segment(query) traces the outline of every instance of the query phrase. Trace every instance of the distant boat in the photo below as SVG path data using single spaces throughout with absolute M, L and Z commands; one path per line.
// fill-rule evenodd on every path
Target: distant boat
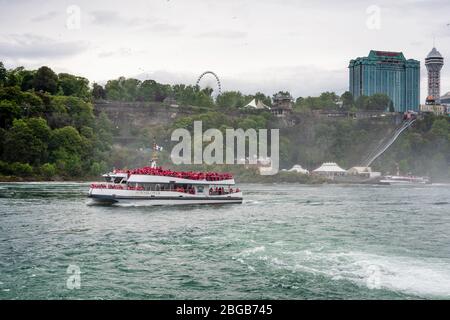
M 431 182 L 429 178 L 427 177 L 405 176 L 396 175 L 392 176 L 388 175 L 390 176 L 385 176 L 381 179 L 379 183 L 381 184 L 390 185 L 403 185 L 420 184 L 418 185 L 426 184 L 430 184 Z

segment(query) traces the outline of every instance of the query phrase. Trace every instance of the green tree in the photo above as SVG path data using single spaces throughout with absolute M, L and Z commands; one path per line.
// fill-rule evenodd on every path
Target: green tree
M 7 71 L 5 67 L 4 66 L 3 62 L 0 61 L 0 87 L 4 85 L 6 83 L 7 77 Z
M 18 120 L 14 120 L 13 125 L 6 133 L 4 139 L 4 146 L 3 155 L 4 159 L 10 162 L 19 162 L 24 163 L 39 164 L 47 152 L 47 144 L 36 136 L 35 137 L 33 130 L 27 125 L 26 120 L 20 119 Z
M 266 96 L 266 95 L 260 92 L 257 92 L 253 97 L 258 101 L 260 101 L 264 103 L 266 105 L 270 107 L 272 105 L 272 101 L 270 97 L 271 96 Z
M 37 71 L 34 80 L 34 86 L 35 90 L 40 91 L 48 92 L 52 94 L 56 94 L 58 87 L 58 76 L 53 71 L 53 70 L 48 67 L 44 66 L 41 66 Z
M 84 175 L 83 174 L 82 163 L 80 156 L 81 155 L 73 154 L 65 161 L 65 170 L 67 175 L 71 176 L 75 176 L 75 177 Z
M 0 88 L 0 100 L 7 100 L 13 102 L 14 102 L 19 105 L 22 104 L 23 100 L 23 94 L 18 86 L 15 86 L 11 87 L 6 87 Z
M 216 100 L 216 104 L 221 107 L 228 108 L 240 108 L 250 101 L 245 101 L 244 97 L 241 92 L 237 91 L 226 91 L 217 96 Z
M 368 103 L 369 101 L 369 97 L 364 95 L 361 95 L 356 99 L 355 104 L 356 108 L 360 110 L 367 110 Z
M 92 127 L 94 120 L 93 108 L 92 103 L 86 102 L 79 98 L 74 96 L 66 97 L 68 96 L 52 96 L 51 99 L 51 112 L 60 116 L 61 122 L 55 122 L 53 118 L 50 124 L 54 127 L 60 127 L 69 124 L 79 129 L 83 126 L 88 126 Z
M 187 86 L 182 84 L 180 85 L 173 85 L 172 90 L 175 98 L 180 104 L 187 105 L 203 107 L 211 107 L 215 104 L 211 96 L 212 90 L 209 88 L 207 88 L 200 90 L 199 86 Z
M 22 91 L 25 91 L 33 89 L 35 76 L 35 72 L 27 70 L 24 70 L 22 74 L 22 77 L 20 86 Z
M 93 162 L 90 168 L 90 174 L 94 176 L 97 176 L 103 173 L 107 170 L 107 166 L 105 162 Z
M 12 124 L 13 120 L 19 118 L 21 115 L 21 109 L 14 102 L 6 100 L 1 100 L 0 103 L 0 128 L 6 128 L 10 126 Z
M 354 103 L 354 98 L 352 93 L 348 91 L 345 91 L 341 96 L 342 103 L 345 110 L 349 110 L 353 107 Z
M 59 83 L 59 87 L 61 88 L 63 95 L 68 96 L 75 96 L 83 99 L 87 99 L 90 95 L 89 90 L 89 81 L 85 78 L 76 76 L 66 73 L 58 74 Z
M 18 86 L 20 87 L 21 79 L 20 72 L 24 70 L 24 68 L 23 67 L 19 67 L 17 68 L 8 70 L 7 73 L 6 77 L 6 81 L 5 86 L 13 87 Z
M 433 123 L 430 131 L 431 135 L 435 138 L 439 138 L 448 139 L 448 135 L 450 134 L 450 124 L 448 120 L 444 119 L 436 119 Z
M 96 83 L 93 84 L 92 95 L 95 100 L 106 99 L 106 93 L 103 87 L 100 85 Z
M 143 101 L 151 101 L 162 102 L 165 98 L 169 96 L 171 92 L 171 87 L 168 85 L 164 85 L 157 82 L 153 80 L 145 80 L 139 85 L 138 96 L 138 100 Z
M 74 127 L 70 126 L 67 126 L 62 128 L 54 129 L 50 140 L 50 144 L 51 150 L 57 151 L 58 150 L 63 150 L 70 154 L 82 154 L 84 146 L 83 144 L 83 140 L 78 131 Z
M 139 80 L 130 78 L 128 79 L 124 77 L 120 77 L 115 80 L 110 80 L 106 83 L 105 88 L 106 96 L 109 100 L 122 101 L 136 101 L 138 96 L 139 88 L 141 82 Z
M 366 109 L 369 110 L 386 111 L 389 109 L 389 105 L 391 101 L 391 100 L 386 94 L 376 93 L 368 98 Z
M 237 126 L 239 127 L 237 128 L 241 128 L 244 130 L 250 129 L 254 129 L 257 127 L 257 123 L 252 119 L 248 118 L 246 118 L 239 121 Z
M 10 165 L 10 171 L 13 175 L 23 177 L 31 176 L 33 172 L 33 170 L 32 166 L 27 163 L 15 162 Z
M 47 123 L 45 119 L 39 117 L 36 117 L 32 118 L 24 119 L 27 125 L 29 129 L 30 128 L 33 134 L 33 136 L 44 142 L 49 141 L 49 140 L 51 136 L 51 130 Z
M 44 163 L 39 169 L 40 172 L 43 177 L 49 180 L 55 176 L 57 171 L 55 165 L 51 163 Z

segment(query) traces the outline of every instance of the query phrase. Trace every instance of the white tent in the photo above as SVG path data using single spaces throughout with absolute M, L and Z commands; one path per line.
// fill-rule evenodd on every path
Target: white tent
M 256 99 L 254 99 L 246 105 L 245 104 L 244 108 L 252 108 L 256 109 L 257 107 L 256 103 Z
M 318 168 L 314 170 L 313 171 L 313 172 L 318 174 L 327 176 L 344 175 L 347 173 L 346 170 L 343 169 L 333 162 L 325 162 Z
M 371 167 L 361 167 L 355 166 L 357 167 L 353 167 L 346 171 L 350 174 L 361 174 L 373 172 L 371 171 Z
M 244 108 L 263 109 L 269 109 L 270 111 L 270 107 L 266 105 L 260 101 L 256 101 L 256 99 L 254 99 L 246 105 L 245 104 Z
M 302 166 L 297 164 L 292 167 L 292 168 L 287 171 L 291 172 L 295 172 L 305 174 L 309 174 L 309 171 L 306 169 L 302 168 Z
M 347 169 L 347 173 L 353 175 L 364 176 L 372 178 L 381 176 L 381 173 L 372 171 L 371 167 L 353 167 L 348 170 Z

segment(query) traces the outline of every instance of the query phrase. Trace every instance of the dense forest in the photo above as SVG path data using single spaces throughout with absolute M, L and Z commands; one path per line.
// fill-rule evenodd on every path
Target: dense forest
M 0 63 L 0 174 L 5 175 L 10 175 L 22 177 L 32 176 L 50 179 L 56 176 L 65 177 L 78 177 L 88 174 L 98 174 L 107 168 L 108 155 L 111 149 L 112 136 L 110 122 L 104 114 L 94 118 L 93 107 L 91 100 L 91 90 L 87 79 L 65 73 L 55 74 L 49 67 L 42 67 L 35 71 L 31 71 L 21 68 L 6 70 Z
M 103 86 L 96 83 L 90 84 L 87 79 L 66 73 L 57 74 L 49 68 L 44 66 L 36 70 L 27 70 L 23 67 L 7 70 L 0 61 L 0 178 L 4 180 L 21 178 L 30 179 L 79 179 L 95 176 L 114 167 L 141 165 L 148 163 L 149 155 L 135 151 L 150 146 L 153 137 L 170 147 L 170 133 L 176 128 L 192 129 L 193 121 L 203 120 L 203 129 L 217 128 L 223 131 L 227 128 L 277 128 L 277 120 L 267 111 L 247 111 L 239 109 L 255 98 L 270 106 L 273 100 L 262 93 L 247 95 L 237 91 L 227 91 L 214 98 L 211 88 L 180 84 L 174 85 L 162 84 L 152 80 L 143 81 L 122 77 L 109 81 Z M 356 165 L 384 135 L 395 127 L 391 120 L 318 119 L 312 115 L 314 110 L 367 110 L 392 111 L 392 103 L 387 96 L 379 94 L 354 100 L 349 91 L 340 96 L 332 92 L 325 92 L 316 97 L 298 97 L 293 100 L 294 111 L 293 117 L 300 120 L 293 126 L 282 128 L 280 134 L 280 153 L 281 167 L 287 168 L 297 163 L 311 169 L 325 161 L 334 161 L 346 168 Z M 389 150 L 373 164 L 374 168 L 386 172 L 393 172 L 398 167 L 405 173 L 428 175 L 441 179 L 450 179 L 450 118 L 428 115 L 401 136 Z M 126 146 L 114 143 L 117 132 L 105 113 L 94 112 L 95 102 L 103 100 L 133 102 L 155 102 L 164 105 L 167 100 L 176 102 L 180 107 L 189 106 L 200 107 L 189 115 L 176 117 L 172 123 L 151 128 L 132 128 L 137 141 Z M 170 165 L 167 148 L 160 156 L 165 164 Z M 241 168 L 241 175 L 246 176 L 255 174 Z M 283 181 L 292 181 L 283 172 Z M 293 181 L 307 182 L 301 177 Z

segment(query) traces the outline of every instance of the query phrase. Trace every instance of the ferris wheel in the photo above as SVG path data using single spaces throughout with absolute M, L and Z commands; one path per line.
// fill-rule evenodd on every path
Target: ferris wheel
M 196 83 L 197 87 L 198 86 L 201 80 L 205 75 L 210 74 L 216 79 L 218 89 L 218 93 L 220 96 L 221 92 L 221 83 L 219 77 L 212 71 L 204 71 L 199 77 Z

